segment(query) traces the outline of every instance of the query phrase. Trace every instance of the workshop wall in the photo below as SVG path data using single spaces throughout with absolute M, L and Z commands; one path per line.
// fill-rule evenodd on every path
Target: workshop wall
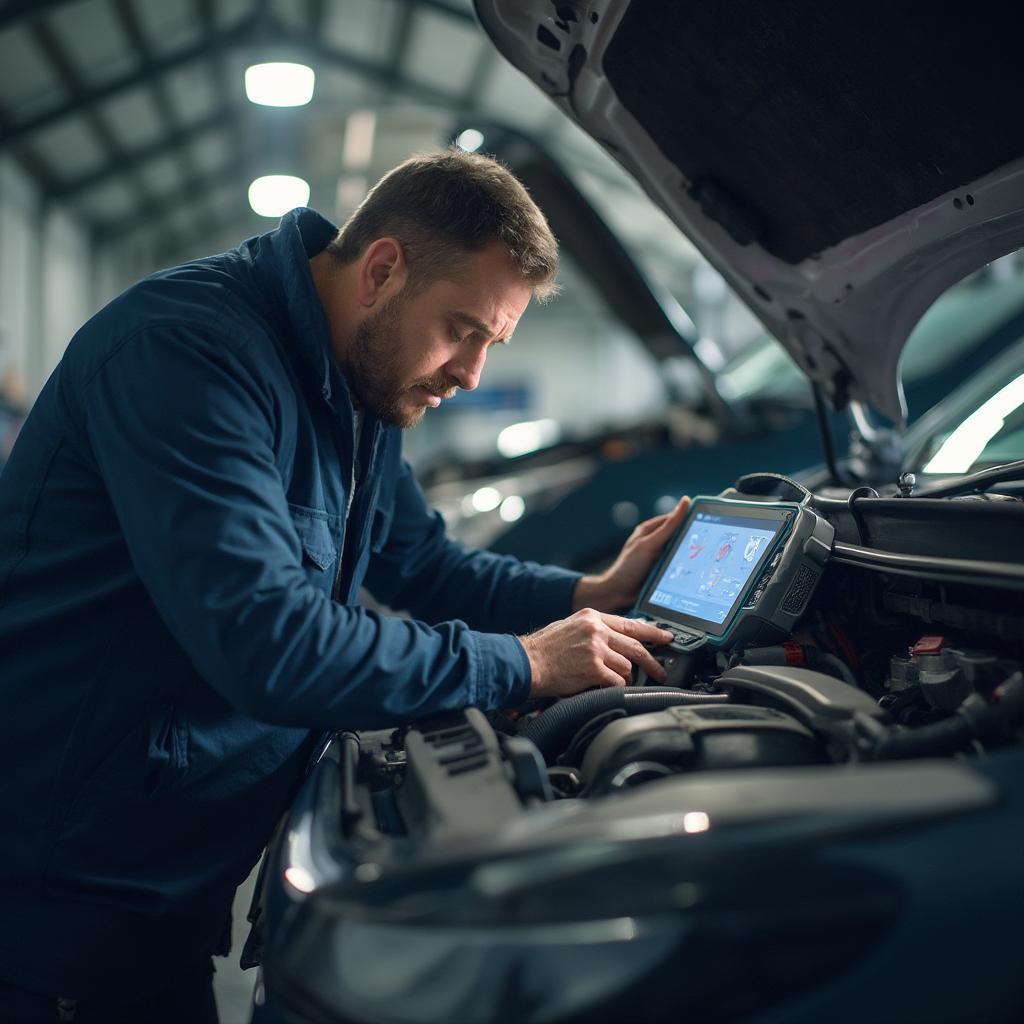
M 30 181 L 7 159 L 0 158 L 0 385 L 14 397 L 30 387 L 28 381 L 38 376 L 34 364 L 38 355 L 30 340 L 39 337 L 42 306 L 40 287 L 40 257 L 42 242 L 39 232 L 39 208 L 37 191 Z
M 18 403 L 27 405 L 32 401 L 59 360 L 73 333 L 101 306 L 140 275 L 140 268 L 149 268 L 149 254 L 143 243 L 117 247 L 96 246 L 86 225 L 60 206 L 43 202 L 38 188 L 9 157 L 0 159 L 0 388 Z

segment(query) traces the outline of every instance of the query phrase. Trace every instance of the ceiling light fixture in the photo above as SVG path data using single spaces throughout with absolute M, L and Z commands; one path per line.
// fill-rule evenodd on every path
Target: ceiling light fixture
M 506 522 L 511 523 L 518 521 L 523 515 L 525 511 L 525 501 L 520 495 L 510 495 L 504 499 L 499 507 L 499 515 L 502 520 Z
M 260 216 L 276 218 L 297 207 L 307 206 L 310 194 L 310 185 L 301 178 L 285 175 L 269 175 L 255 179 L 249 187 L 248 197 L 251 208 Z
M 484 141 L 484 136 L 478 129 L 468 128 L 461 132 L 457 137 L 455 141 L 457 146 L 467 152 L 474 152 L 480 149 Z
M 488 486 L 484 486 L 476 490 L 472 496 L 472 507 L 477 512 L 487 512 L 498 508 L 502 500 L 500 492 L 496 488 Z
M 558 422 L 554 418 L 516 423 L 505 428 L 499 433 L 496 444 L 500 454 L 508 458 L 512 458 L 550 446 L 557 442 L 561 432 Z
M 271 62 L 251 65 L 245 70 L 245 88 L 248 99 L 255 104 L 280 107 L 308 105 L 313 95 L 315 82 L 315 74 L 312 68 L 303 64 L 280 62 Z

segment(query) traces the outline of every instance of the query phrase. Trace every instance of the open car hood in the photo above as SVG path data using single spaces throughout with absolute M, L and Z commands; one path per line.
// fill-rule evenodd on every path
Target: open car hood
M 904 343 L 919 318 L 944 290 L 976 268 L 1024 245 L 1024 121 L 1016 111 L 1024 14 L 986 3 L 954 19 L 912 4 L 831 4 L 802 0 L 762 5 L 679 0 L 474 0 L 482 25 L 500 51 L 626 168 L 732 285 L 837 409 L 858 400 L 898 423 L 906 418 L 899 366 Z

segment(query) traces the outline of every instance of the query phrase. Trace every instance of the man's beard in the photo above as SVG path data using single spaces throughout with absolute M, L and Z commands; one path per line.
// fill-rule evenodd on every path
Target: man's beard
M 422 418 L 426 407 L 417 402 L 411 407 L 401 401 L 419 385 L 436 394 L 445 395 L 453 390 L 452 383 L 444 378 L 419 379 L 404 385 L 400 381 L 402 349 L 401 325 L 404 302 L 401 294 L 392 298 L 376 313 L 362 322 L 357 329 L 349 353 L 342 366 L 344 376 L 359 405 L 366 411 L 383 421 L 402 428 L 414 427 Z

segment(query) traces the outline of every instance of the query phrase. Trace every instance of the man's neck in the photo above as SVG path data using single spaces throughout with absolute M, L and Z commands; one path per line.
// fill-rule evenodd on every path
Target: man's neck
M 324 249 L 309 260 L 310 270 L 314 286 L 321 303 L 328 324 L 334 356 L 339 365 L 343 365 L 346 348 L 355 331 L 354 303 L 351 299 L 351 283 L 347 272 L 349 268 L 339 262 L 336 256 Z

